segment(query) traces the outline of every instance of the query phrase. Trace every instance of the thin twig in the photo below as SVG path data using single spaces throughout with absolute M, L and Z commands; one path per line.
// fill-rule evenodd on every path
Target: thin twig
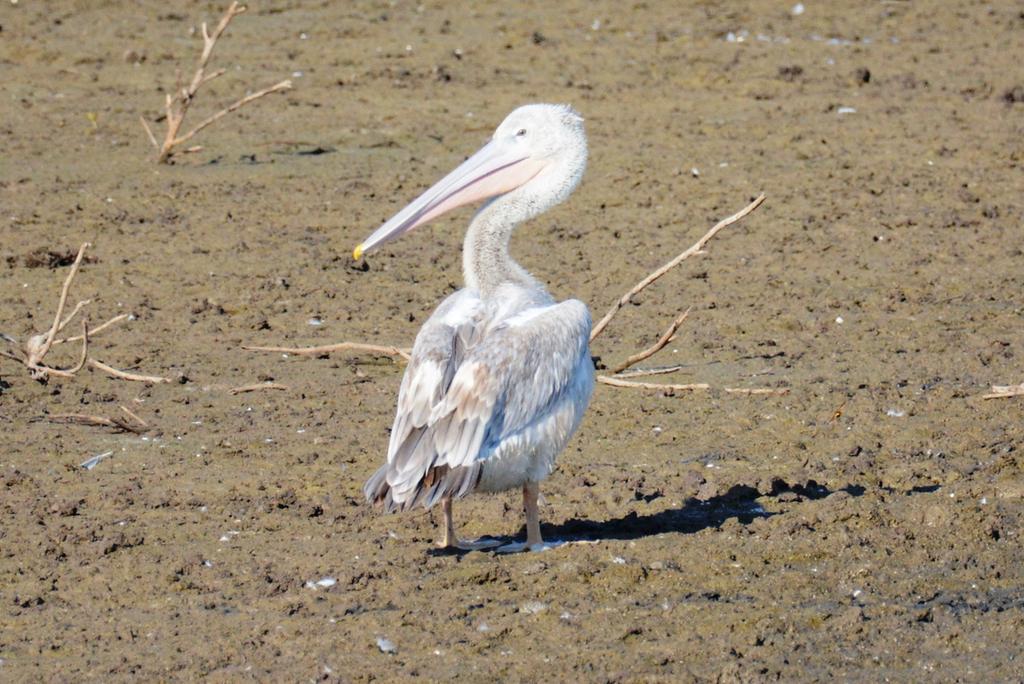
M 116 323 L 129 317 L 129 314 L 121 314 L 88 331 L 88 335 L 93 336 L 115 323 Z M 77 341 L 82 339 L 82 335 L 77 335 L 75 336 L 54 341 L 54 345 Z
M 1010 398 L 1020 396 L 1024 396 L 1024 383 L 1017 385 L 1004 385 L 1006 386 L 995 385 L 991 386 L 991 392 L 980 397 L 983 399 Z
M 777 395 L 779 396 L 786 395 L 790 392 L 790 388 L 733 388 L 725 387 L 724 392 L 735 394 L 760 395 Z
M 668 366 L 652 368 L 642 368 L 632 369 L 616 373 L 616 377 L 621 378 L 629 378 L 669 374 L 677 372 L 687 367 L 686 365 L 675 365 L 673 366 Z
M 131 373 L 119 370 L 97 360 L 89 358 L 88 365 L 114 377 L 126 380 L 144 382 L 156 384 L 159 383 L 170 383 L 171 379 L 159 376 L 150 376 Z
M 41 346 L 37 349 L 29 349 L 28 367 L 34 371 L 39 369 L 39 365 L 48 352 L 60 327 L 69 289 L 83 259 L 85 251 L 91 244 L 87 242 L 82 244 L 67 276 L 62 288 L 54 321 Z
M 143 116 L 140 115 L 139 119 L 146 132 L 147 136 L 154 147 L 158 151 L 160 150 L 160 146 L 150 127 Z
M 718 223 L 689 248 L 670 261 L 650 274 L 638 283 L 618 300 L 592 330 L 590 339 L 591 343 L 599 336 L 622 307 L 629 303 L 633 297 L 682 262 L 693 255 L 702 253 L 704 246 L 722 229 L 741 220 L 759 207 L 764 201 L 766 196 L 762 193 L 753 201 L 743 209 Z
M 139 424 L 144 427 L 149 427 L 148 423 L 124 405 L 120 405 L 120 409 L 128 416 Z
M 186 142 L 199 132 L 224 116 L 255 100 L 277 91 L 289 89 L 293 86 L 289 79 L 246 96 L 212 115 L 183 135 L 178 136 L 185 117 L 200 87 L 226 73 L 224 68 L 207 74 L 206 69 L 216 44 L 233 18 L 245 12 L 246 8 L 234 0 L 222 16 L 211 34 L 205 22 L 201 23 L 201 33 L 203 41 L 203 48 L 191 81 L 186 88 L 181 85 L 180 70 L 178 74 L 178 85 L 173 94 L 167 93 L 165 97 L 165 113 L 167 128 L 163 143 L 159 145 L 149 126 L 143 117 L 142 123 L 150 140 L 158 150 L 157 163 L 164 163 L 173 155 L 175 148 Z
M 188 132 L 180 137 L 175 139 L 171 144 L 176 146 L 186 142 L 202 130 L 226 115 L 255 100 L 278 91 L 292 89 L 292 84 L 291 80 L 287 79 L 274 85 L 244 97 L 212 115 L 203 121 Z
M 261 382 L 232 388 L 228 391 L 233 395 L 250 392 L 265 390 L 286 390 L 290 389 L 286 385 L 270 382 Z
M 88 326 L 88 319 L 84 318 L 82 322 L 82 333 L 80 337 L 82 341 L 82 348 L 79 361 L 76 366 L 65 371 L 72 376 L 82 370 L 86 363 L 88 356 L 89 335 Z
M 705 383 L 681 384 L 666 384 L 631 381 L 604 375 L 598 375 L 596 378 L 598 382 L 617 387 L 652 389 L 667 391 L 678 391 L 709 390 L 711 386 Z
M 411 359 L 411 349 L 405 349 L 393 346 L 387 346 L 350 342 L 342 342 L 333 344 L 311 347 L 250 346 L 245 344 L 242 349 L 252 351 L 276 352 L 300 355 L 310 355 L 314 356 L 339 351 L 363 351 L 387 356 L 400 357 L 407 361 Z
M 78 302 L 73 310 L 60 324 L 58 328 L 58 332 L 62 331 L 77 315 L 83 307 L 91 303 L 91 300 L 83 300 Z M 60 340 L 55 340 L 53 344 L 58 344 Z
M 119 431 L 141 434 L 147 431 L 119 417 L 113 418 L 84 414 L 46 414 L 35 419 L 61 424 L 69 424 L 110 428 Z
M 612 375 L 617 374 L 652 356 L 663 348 L 674 339 L 676 332 L 689 315 L 690 308 L 687 308 L 683 313 L 678 316 L 655 343 L 646 349 L 630 356 L 611 371 Z

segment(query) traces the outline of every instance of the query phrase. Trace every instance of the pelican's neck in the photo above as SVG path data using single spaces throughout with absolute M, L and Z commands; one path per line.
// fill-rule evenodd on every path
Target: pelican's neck
M 512 259 L 509 249 L 511 235 L 516 226 L 534 213 L 521 206 L 512 193 L 497 198 L 482 208 L 475 216 L 465 237 L 463 249 L 463 270 L 467 287 L 477 290 L 482 298 L 488 298 L 501 284 L 510 283 L 533 289 L 543 289 L 542 285 Z

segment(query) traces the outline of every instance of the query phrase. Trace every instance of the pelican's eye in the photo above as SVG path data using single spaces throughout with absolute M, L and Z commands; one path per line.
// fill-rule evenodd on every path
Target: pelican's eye
M 521 128 L 516 132 L 516 136 L 519 137 L 523 137 L 527 134 L 527 130 L 525 128 Z

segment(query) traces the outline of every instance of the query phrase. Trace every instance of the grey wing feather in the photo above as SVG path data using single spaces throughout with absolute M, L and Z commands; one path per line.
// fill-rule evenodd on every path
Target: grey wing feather
M 479 479 L 482 462 L 504 438 L 524 428 L 541 415 L 568 387 L 582 355 L 588 354 L 590 317 L 585 305 L 575 300 L 528 309 L 490 328 L 479 300 L 463 297 L 456 301 L 457 293 L 444 302 L 420 332 L 402 386 L 386 464 L 367 483 L 363 490 L 370 501 L 382 502 L 387 510 L 409 509 L 418 504 L 428 507 L 444 496 L 459 497 L 471 491 Z
M 590 318 L 586 305 L 576 300 L 569 300 L 559 304 L 525 311 L 497 327 L 471 351 L 456 373 L 443 400 L 434 410 L 432 422 L 439 424 L 446 421 L 482 429 L 464 449 L 462 441 L 456 444 L 443 443 L 445 462 L 450 467 L 463 466 L 486 458 L 493 447 L 509 436 L 527 427 L 557 401 L 570 384 L 581 357 L 588 354 Z

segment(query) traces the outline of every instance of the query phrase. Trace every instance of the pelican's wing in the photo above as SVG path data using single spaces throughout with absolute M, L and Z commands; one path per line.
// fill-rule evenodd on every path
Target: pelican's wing
M 587 355 L 591 319 L 585 305 L 574 299 L 559 304 L 528 309 L 485 331 L 487 321 L 477 318 L 474 329 L 459 334 L 455 325 L 449 335 L 451 352 L 445 358 L 448 365 L 430 370 L 430 375 L 414 378 L 411 364 L 404 381 L 387 464 L 366 484 L 367 498 L 384 501 L 388 509 L 408 509 L 420 502 L 427 508 L 444 496 L 460 496 L 471 490 L 479 479 L 480 466 L 503 440 L 528 426 L 563 397 L 581 360 Z
M 401 448 L 415 431 L 428 425 L 430 417 L 436 405 L 441 402 L 467 349 L 475 340 L 476 334 L 482 326 L 485 306 L 472 290 L 461 290 L 446 298 L 418 333 L 399 393 L 396 415 L 390 437 L 387 462 L 394 465 L 403 452 Z M 400 462 L 399 470 L 406 464 Z
M 558 304 L 528 309 L 504 322 L 470 351 L 456 373 L 442 402 L 435 409 L 430 421 L 435 427 L 435 445 L 445 464 L 453 468 L 486 459 L 503 440 L 527 427 L 561 399 L 571 383 L 582 357 L 587 357 L 591 320 L 586 305 L 576 300 L 569 300 Z
M 400 388 L 396 413 L 390 436 L 387 461 L 365 484 L 364 493 L 370 502 L 383 502 L 388 510 L 412 507 L 402 496 L 409 491 L 409 482 L 420 480 L 433 459 L 428 441 L 422 441 L 434 408 L 442 400 L 467 349 L 482 326 L 484 306 L 474 291 L 463 289 L 446 298 L 419 331 Z M 396 484 L 399 491 L 391 491 Z

